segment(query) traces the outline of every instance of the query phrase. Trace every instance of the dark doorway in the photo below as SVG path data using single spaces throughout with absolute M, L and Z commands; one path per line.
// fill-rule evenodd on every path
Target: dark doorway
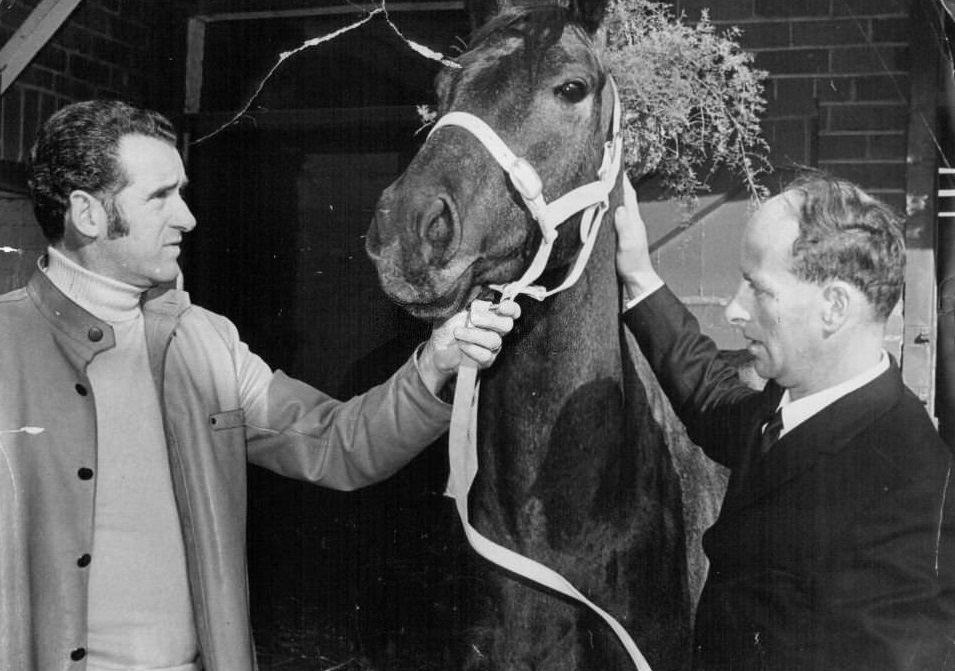
M 415 105 L 432 102 L 431 82 L 439 66 L 416 55 L 384 23 L 372 23 L 347 37 L 290 59 L 265 87 L 245 119 L 187 150 L 191 205 L 199 223 L 186 249 L 185 279 L 194 302 L 232 318 L 247 345 L 268 363 L 336 397 L 359 393 L 392 373 L 428 334 L 428 327 L 403 314 L 384 297 L 364 248 L 364 237 L 380 191 L 402 171 L 425 137 Z M 340 493 L 288 480 L 250 466 L 249 554 L 253 622 L 262 669 L 324 668 L 348 662 L 356 669 L 373 657 L 385 669 L 447 669 L 448 647 L 460 617 L 455 608 L 460 583 L 450 576 L 466 554 L 450 501 L 442 496 L 447 469 L 443 445 L 434 445 L 393 479 L 358 492 Z M 278 53 L 343 24 L 344 20 L 325 17 L 317 20 L 216 24 L 207 33 L 202 114 L 191 120 L 193 139 L 214 130 L 240 107 Z M 467 33 L 465 15 L 441 12 L 432 17 L 403 12 L 395 21 L 409 37 L 442 50 Z

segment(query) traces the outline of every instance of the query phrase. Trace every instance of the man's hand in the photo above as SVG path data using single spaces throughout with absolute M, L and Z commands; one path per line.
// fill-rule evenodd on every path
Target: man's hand
M 634 298 L 663 283 L 654 269 L 650 257 L 646 228 L 639 211 L 636 194 L 628 180 L 624 179 L 624 206 L 617 208 L 615 215 L 615 226 L 617 234 L 616 266 L 618 275 L 625 288 L 629 298 Z
M 520 315 L 520 308 L 516 302 L 509 301 L 493 306 L 487 301 L 474 301 L 469 310 L 456 314 L 440 325 L 435 326 L 419 357 L 419 369 L 426 385 L 435 393 L 456 373 L 459 365 L 466 359 L 475 362 L 479 368 L 487 368 L 493 364 L 502 345 L 502 337 L 512 330 L 514 322 Z

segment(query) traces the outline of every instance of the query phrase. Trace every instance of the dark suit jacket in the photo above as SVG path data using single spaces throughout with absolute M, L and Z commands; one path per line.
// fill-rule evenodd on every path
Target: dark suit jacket
M 887 373 L 837 401 L 784 436 L 763 458 L 758 448 L 759 428 L 776 406 L 784 390 L 771 381 L 761 393 L 740 383 L 735 369 L 718 361 L 716 344 L 701 334 L 695 319 L 666 287 L 630 310 L 622 318 L 633 332 L 692 439 L 717 461 L 733 469 L 720 515 L 702 542 L 711 566 L 697 611 L 694 660 L 696 668 L 741 671 L 759 669 L 812 671 L 937 670 L 955 668 L 955 483 L 951 483 L 952 453 L 939 437 L 919 400 L 904 386 L 894 360 Z

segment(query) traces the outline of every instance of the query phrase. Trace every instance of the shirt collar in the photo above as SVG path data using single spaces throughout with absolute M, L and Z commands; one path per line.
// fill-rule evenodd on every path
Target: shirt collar
M 845 381 L 836 385 L 796 400 L 791 400 L 789 389 L 785 390 L 779 404 L 782 413 L 783 427 L 780 437 L 792 430 L 839 399 L 864 386 L 889 369 L 889 357 L 883 349 L 879 362 L 876 365 Z

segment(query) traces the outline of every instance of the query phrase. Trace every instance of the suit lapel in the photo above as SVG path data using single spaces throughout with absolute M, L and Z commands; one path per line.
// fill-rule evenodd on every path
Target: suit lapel
M 740 457 L 732 471 L 723 505 L 723 510 L 734 508 L 751 497 L 752 483 L 760 479 L 760 457 L 758 449 L 762 426 L 776 408 L 784 392 L 774 381 L 770 380 L 760 394 L 753 399 L 751 408 L 744 409 L 740 416 L 746 419 L 739 425 L 740 447 Z
M 839 399 L 783 436 L 765 456 L 759 453 L 759 429 L 752 433 L 747 449 L 748 463 L 732 501 L 728 499 L 724 507 L 729 509 L 746 507 L 779 488 L 813 467 L 822 454 L 834 454 L 845 448 L 856 436 L 889 410 L 901 398 L 902 382 L 898 369 L 893 359 L 888 370 L 871 382 Z

